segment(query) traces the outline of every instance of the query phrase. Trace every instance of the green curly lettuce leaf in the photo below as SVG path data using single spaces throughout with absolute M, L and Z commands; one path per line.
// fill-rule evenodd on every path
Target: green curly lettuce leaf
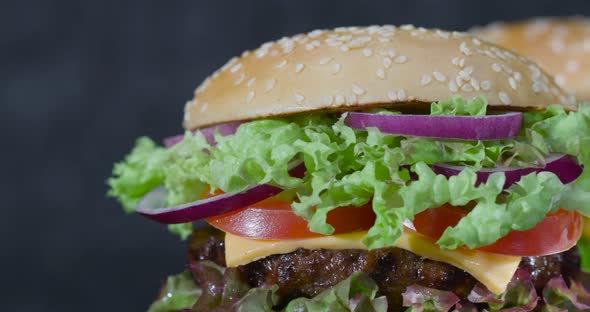
M 578 242 L 576 246 L 579 254 L 580 255 L 581 265 L 581 269 L 585 272 L 590 272 L 590 240 L 583 235 Z
M 546 110 L 523 113 L 523 129 L 520 136 L 515 139 L 483 142 L 406 137 L 384 134 L 374 128 L 362 131 L 352 129 L 344 124 L 346 115 L 323 114 L 256 120 L 242 124 L 234 135 L 224 136 L 216 135 L 217 146 L 210 146 L 199 132 L 186 134 L 181 142 L 168 149 L 157 147 L 150 139 L 141 138 L 125 161 L 116 165 L 108 182 L 111 187 L 109 194 L 116 197 L 129 212 L 144 194 L 157 185 L 163 184 L 168 191 L 168 206 L 196 200 L 207 188 L 235 194 L 252 185 L 271 184 L 296 193 L 292 206 L 295 213 L 308 221 L 310 230 L 323 234 L 332 234 L 334 229 L 327 221 L 327 213 L 342 206 L 360 206 L 371 202 L 377 219 L 364 241 L 371 249 L 393 244 L 401 235 L 403 221 L 426 209 L 438 207 L 445 203 L 474 206 L 471 212 L 456 226 L 447 230 L 439 242 L 442 247 L 451 249 L 464 244 L 472 248 L 491 243 L 512 230 L 530 228 L 558 207 L 590 215 L 590 205 L 584 204 L 590 200 L 590 173 L 587 168 L 575 182 L 565 186 L 551 173 L 531 174 L 510 188 L 506 194 L 501 193 L 503 174 L 494 175 L 483 185 L 475 186 L 475 171 L 483 167 L 510 166 L 542 167 L 546 156 L 551 153 L 565 153 L 575 155 L 580 163 L 590 168 L 590 108 L 581 106 L 578 112 L 565 112 L 560 106 L 550 106 Z M 430 105 L 433 114 L 482 115 L 486 109 L 485 99 L 478 98 L 468 101 L 457 97 Z M 466 166 L 462 174 L 448 179 L 434 174 L 428 165 L 435 163 L 449 163 Z M 303 179 L 289 176 L 289 168 L 302 161 L 307 171 Z M 190 234 L 191 224 L 170 226 L 172 230 L 184 236 Z
M 284 311 L 287 312 L 319 312 L 323 311 L 346 312 L 383 312 L 387 311 L 387 300 L 384 296 L 376 298 L 378 287 L 375 281 L 370 278 L 366 273 L 360 272 L 354 272 L 351 276 L 332 287 L 325 290 L 319 294 L 312 298 L 299 298 L 292 301 L 288 304 Z
M 164 169 L 162 165 L 168 153 L 164 148 L 157 146 L 150 138 L 142 137 L 136 140 L 135 146 L 131 152 L 124 161 L 116 164 L 113 170 L 113 177 L 106 181 L 111 187 L 107 195 L 117 198 L 122 205 L 125 211 L 129 213 L 133 211 L 140 199 L 148 192 L 160 184 L 161 184 L 165 177 Z
M 488 103 L 486 98 L 482 96 L 479 96 L 472 99 L 465 99 L 460 96 L 455 96 L 448 100 L 436 102 L 431 104 L 430 111 L 431 115 L 460 116 L 458 115 L 473 116 L 482 116 L 486 115 L 487 107 Z
M 184 272 L 173 276 L 169 276 L 161 290 L 157 300 L 152 303 L 148 309 L 148 312 L 157 312 L 178 311 L 192 307 L 202 293 L 202 291 L 195 283 L 189 271 Z

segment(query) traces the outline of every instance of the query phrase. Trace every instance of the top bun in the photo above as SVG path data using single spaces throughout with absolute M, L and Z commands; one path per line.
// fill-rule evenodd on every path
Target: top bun
M 500 45 L 532 58 L 545 70 L 554 76 L 557 83 L 564 88 L 574 93 L 579 99 L 590 100 L 590 20 L 580 17 L 571 17 L 567 18 L 538 18 L 512 23 L 495 23 L 482 28 L 473 29 L 473 32 Z
M 244 52 L 241 57 L 234 58 L 208 78 L 196 89 L 194 99 L 188 102 L 185 108 L 184 127 L 190 130 L 205 126 L 236 120 L 243 120 L 317 110 L 351 109 L 366 106 L 424 103 L 448 99 L 455 95 L 471 98 L 480 95 L 486 96 L 490 105 L 521 109 L 546 107 L 551 104 L 559 104 L 574 110 L 575 98 L 561 89 L 534 62 L 465 33 L 430 30 L 407 25 L 402 27 L 382 26 L 337 28 L 333 30 L 318 30 L 264 44 L 256 50 Z

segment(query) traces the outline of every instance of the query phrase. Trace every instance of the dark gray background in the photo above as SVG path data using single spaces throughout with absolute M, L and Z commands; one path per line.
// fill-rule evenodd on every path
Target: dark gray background
M 146 135 L 158 139 L 181 132 L 182 107 L 198 83 L 232 56 L 272 39 L 317 28 L 350 25 L 414 23 L 421 26 L 463 30 L 473 25 L 499 20 L 511 20 L 540 15 L 590 15 L 590 1 L 445 1 L 441 0 L 403 1 L 180 1 L 39 1 L 0 1 L 0 130 L 2 141 L 0 159 L 2 173 L 0 231 L 0 311 L 145 311 L 165 275 L 183 270 L 185 246 L 162 226 L 137 216 L 126 216 L 116 202 L 105 197 L 105 183 L 114 162 L 122 159 L 137 136 Z

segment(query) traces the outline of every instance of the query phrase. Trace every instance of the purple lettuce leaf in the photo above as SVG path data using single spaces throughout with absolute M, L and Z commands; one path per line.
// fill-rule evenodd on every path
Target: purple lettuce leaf
M 562 277 L 555 277 L 549 281 L 543 290 L 543 297 L 545 304 L 544 311 L 571 311 L 575 312 L 580 311 L 590 311 L 590 303 L 589 299 L 590 295 L 587 290 L 583 287 L 581 283 L 572 280 L 572 285 L 569 289 Z
M 479 284 L 476 285 L 468 296 L 468 300 L 473 303 L 480 304 L 488 304 L 488 311 L 517 312 L 533 311 L 537 305 L 539 298 L 533 284 L 529 273 L 524 270 L 517 270 L 511 281 L 509 283 L 505 292 L 499 296 L 493 294 L 483 286 Z
M 460 300 L 453 292 L 434 289 L 414 284 L 406 288 L 406 291 L 402 294 L 404 307 L 410 307 L 405 311 L 422 312 L 448 311 L 456 305 Z

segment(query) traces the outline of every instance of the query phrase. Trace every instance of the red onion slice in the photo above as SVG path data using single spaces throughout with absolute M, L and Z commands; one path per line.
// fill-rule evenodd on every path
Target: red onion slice
M 215 145 L 215 140 L 214 136 L 216 129 L 223 136 L 234 134 L 239 126 L 244 122 L 241 121 L 233 121 L 235 122 L 230 122 L 196 130 L 201 132 L 207 141 L 211 145 Z M 164 139 L 164 144 L 166 147 L 170 147 L 176 144 L 181 141 L 184 137 L 184 135 L 176 135 L 178 136 L 169 137 Z
M 518 135 L 521 127 L 522 117 L 522 113 L 518 112 L 511 112 L 497 115 L 475 116 L 444 116 L 422 115 L 410 115 L 404 114 L 392 115 L 350 112 L 344 122 L 348 126 L 355 129 L 364 130 L 370 127 L 376 127 L 383 133 L 407 136 L 427 137 L 445 139 L 478 140 L 496 140 L 513 138 Z
M 547 171 L 556 174 L 563 184 L 567 184 L 576 180 L 581 175 L 583 168 L 579 165 L 574 157 L 570 155 L 558 154 L 550 156 L 546 159 L 546 166 L 542 168 L 503 167 L 488 168 L 484 168 L 476 172 L 477 177 L 476 184 L 485 183 L 491 174 L 497 172 L 504 172 L 506 177 L 504 189 L 519 181 L 522 176 L 535 172 Z M 443 164 L 435 164 L 430 166 L 435 173 L 443 175 L 447 177 L 457 175 L 466 167 Z
M 166 205 L 167 190 L 162 186 L 157 187 L 146 194 L 140 201 L 135 210 L 138 214 L 162 223 L 168 224 L 183 223 L 190 222 L 230 212 L 258 202 L 282 192 L 281 188 L 269 185 L 258 185 L 246 189 L 240 193 L 232 194 L 227 193 L 204 199 L 172 207 L 162 208 Z M 288 172 L 295 177 L 303 177 L 305 171 L 305 167 L 302 163 Z

